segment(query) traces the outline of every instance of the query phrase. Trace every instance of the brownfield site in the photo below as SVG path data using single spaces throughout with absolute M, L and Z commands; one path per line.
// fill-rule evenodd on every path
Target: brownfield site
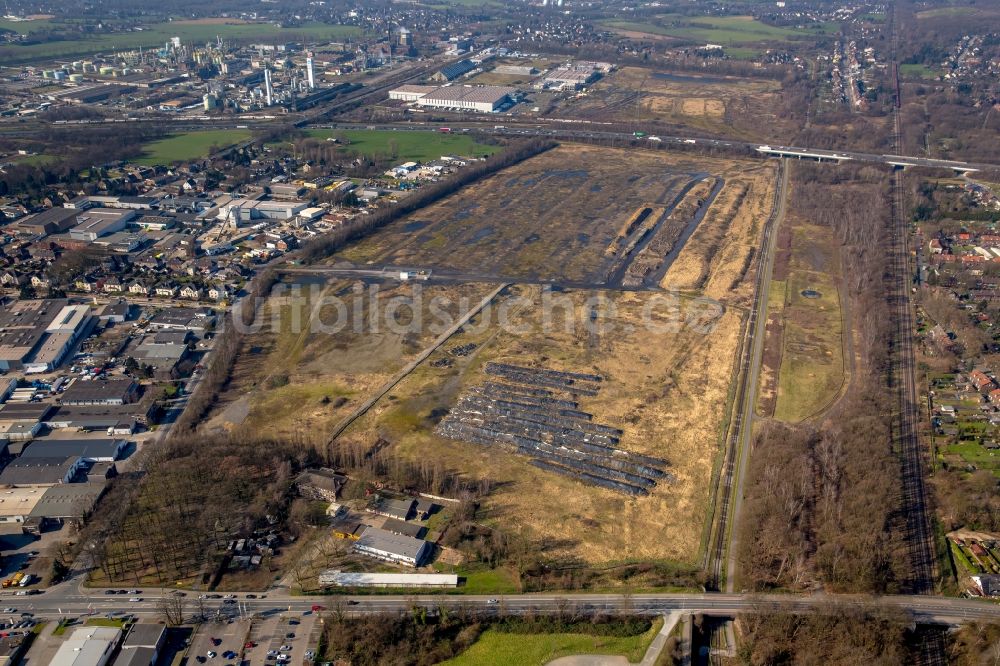
M 607 564 L 612 543 L 618 560 L 696 562 L 712 490 L 712 475 L 727 424 L 734 367 L 757 266 L 760 235 L 774 196 L 774 163 L 704 158 L 650 150 L 621 150 L 566 144 L 469 186 L 344 248 L 316 269 L 329 273 L 299 287 L 305 295 L 277 289 L 264 307 L 265 315 L 284 314 L 269 330 L 249 336 L 229 390 L 210 421 L 212 427 L 251 430 L 264 425 L 322 444 L 343 425 L 330 450 L 389 454 L 418 465 L 434 464 L 487 490 L 480 501 L 486 522 L 562 560 Z M 289 325 L 293 304 L 301 320 L 329 323 L 338 318 L 327 297 L 354 298 L 378 286 L 385 301 L 398 296 L 418 304 L 408 311 L 410 330 L 357 332 L 352 328 L 312 335 Z M 389 266 L 428 269 L 426 283 L 398 282 L 399 272 L 372 273 L 370 285 L 347 279 L 337 271 Z M 485 309 L 437 346 L 442 311 L 451 322 L 506 283 Z M 560 438 L 578 436 L 583 443 L 568 456 Z M 361 310 L 367 322 L 372 312 L 370 299 Z M 441 561 L 455 558 L 446 548 Z M 408 367 L 424 351 L 430 355 Z
M 654 122 L 738 135 L 754 133 L 758 137 L 762 127 L 772 127 L 783 121 L 774 111 L 779 107 L 781 88 L 779 81 L 717 75 L 711 76 L 692 73 L 674 73 L 636 67 L 624 67 L 597 82 L 584 94 L 571 98 L 557 107 L 553 115 L 593 120 L 648 124 Z

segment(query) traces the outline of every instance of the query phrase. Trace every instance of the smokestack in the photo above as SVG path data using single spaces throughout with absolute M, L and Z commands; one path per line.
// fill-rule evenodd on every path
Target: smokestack
M 273 93 L 271 79 L 270 70 L 265 68 L 265 83 L 266 103 L 267 107 L 272 105 L 272 97 Z
M 315 89 L 314 71 L 314 67 L 313 60 L 311 54 L 306 60 L 308 86 L 310 90 Z

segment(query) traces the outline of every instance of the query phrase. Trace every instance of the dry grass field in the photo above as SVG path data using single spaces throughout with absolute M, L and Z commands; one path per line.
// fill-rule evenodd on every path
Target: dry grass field
M 490 291 L 490 285 L 474 284 L 449 286 L 410 284 L 378 284 L 378 300 L 372 297 L 372 286 L 346 281 L 303 285 L 299 291 L 279 286 L 264 306 L 265 325 L 259 333 L 246 336 L 245 347 L 238 360 L 233 377 L 206 424 L 209 429 L 256 432 L 265 430 L 276 437 L 293 437 L 322 442 L 337 423 L 433 341 L 442 316 L 457 318 Z M 422 323 L 413 321 L 411 308 L 401 306 L 393 320 L 403 325 L 389 329 L 385 305 L 395 300 L 400 303 L 418 299 Z M 350 325 L 339 330 L 335 298 L 345 302 Z M 375 311 L 377 327 L 372 327 L 373 305 L 381 302 Z M 359 331 L 354 324 L 365 322 Z
M 768 309 L 768 323 L 758 413 L 788 422 L 799 422 L 818 415 L 827 409 L 839 395 L 847 378 L 844 360 L 843 316 L 841 298 L 841 262 L 837 243 L 829 228 L 812 224 L 795 216 L 789 216 L 780 232 Z
M 741 314 L 733 309 L 707 308 L 690 299 L 677 300 L 674 311 L 666 304 L 652 308 L 657 324 L 665 324 L 674 314 L 681 319 L 677 330 L 651 330 L 643 322 L 643 312 L 651 298 L 662 298 L 653 293 L 571 291 L 550 295 L 576 309 L 575 330 L 567 331 L 560 316 L 551 327 L 545 327 L 543 297 L 538 286 L 521 286 L 498 306 L 507 313 L 508 326 L 500 326 L 497 320 L 476 320 L 466 331 L 451 340 L 341 436 L 344 445 L 387 440 L 402 454 L 414 460 L 433 458 L 473 478 L 490 478 L 499 488 L 486 499 L 490 520 L 508 530 L 516 530 L 547 546 L 547 555 L 579 559 L 592 563 L 632 559 L 667 559 L 689 562 L 695 559 L 707 506 L 712 465 L 719 448 L 736 345 L 741 327 Z M 667 459 L 674 482 L 657 484 L 648 497 L 631 498 L 532 467 L 527 458 L 502 449 L 446 439 L 436 434 L 433 427 L 466 389 L 486 382 L 483 368 L 489 360 L 601 375 L 604 379 L 599 397 L 581 398 L 580 409 L 593 413 L 594 421 L 622 428 L 621 449 Z M 616 313 L 598 320 L 606 328 L 598 335 L 585 330 L 587 300 L 599 296 L 609 299 Z M 468 344 L 478 345 L 474 354 L 457 358 L 449 350 Z M 682 323 L 699 312 L 709 332 Z M 447 359 L 451 365 L 434 367 L 437 359 Z

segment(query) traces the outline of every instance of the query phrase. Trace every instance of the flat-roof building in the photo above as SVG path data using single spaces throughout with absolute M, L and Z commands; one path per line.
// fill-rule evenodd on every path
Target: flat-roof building
M 77 215 L 77 224 L 70 230 L 69 235 L 71 239 L 79 241 L 94 241 L 99 238 L 125 229 L 128 222 L 138 215 L 132 210 L 99 208 L 86 210 Z
M 40 525 L 45 522 L 58 524 L 65 521 L 74 522 L 82 520 L 85 516 L 89 515 L 107 488 L 105 483 L 85 482 L 87 483 L 69 483 L 53 485 L 43 489 L 43 494 L 31 511 L 27 522 L 31 525 Z
M 49 663 L 49 666 L 106 666 L 109 662 L 121 636 L 121 630 L 115 627 L 105 627 L 85 626 L 75 629 L 73 633 L 60 647 Z
M 0 486 L 50 486 L 58 484 L 69 483 L 85 465 L 82 459 L 78 456 L 64 458 L 54 457 L 17 458 L 9 463 L 0 474 Z
M 67 353 L 79 339 L 88 333 L 93 323 L 87 306 L 68 306 L 66 299 L 17 301 L 8 309 L 0 312 L 0 370 L 24 370 L 28 372 L 43 372 L 54 369 L 61 363 Z
M 156 661 L 165 641 L 166 630 L 163 625 L 148 623 L 138 623 L 133 625 L 123 643 L 119 654 L 115 661 L 113 666 L 152 666 Z
M 67 458 L 75 456 L 82 458 L 86 462 L 113 462 L 121 458 L 127 446 L 127 440 L 108 438 L 73 439 L 53 439 L 44 438 L 35 440 L 23 450 L 21 455 L 22 459 L 39 458 Z
M 373 527 L 367 527 L 358 540 L 353 543 L 353 550 L 361 554 L 381 560 L 397 564 L 414 567 L 420 566 L 430 552 L 431 544 L 423 540 L 397 534 Z
M 43 496 L 46 488 L 34 487 L 9 487 L 0 489 L 0 523 L 24 523 Z
M 482 112 L 495 112 L 510 101 L 516 89 L 502 86 L 456 86 L 441 87 L 417 99 L 416 104 L 421 107 L 442 108 L 455 108 L 472 110 Z
M 377 573 L 343 572 L 336 570 L 327 570 L 319 574 L 319 583 L 323 586 L 352 587 L 387 587 L 392 588 L 415 587 L 458 587 L 458 576 L 454 574 L 391 573 Z
M 64 232 L 76 224 L 76 218 L 80 211 L 64 207 L 54 207 L 30 217 L 20 220 L 12 227 L 15 231 L 25 234 L 38 237 L 44 237 L 51 234 Z
M 133 379 L 126 377 L 113 377 L 108 379 L 87 381 L 79 379 L 67 388 L 61 397 L 61 404 L 66 405 L 123 405 L 133 403 L 138 399 L 139 391 L 139 386 Z
M 428 94 L 433 92 L 439 88 L 439 86 L 416 85 L 407 84 L 389 91 L 389 98 L 393 100 L 400 100 L 408 102 L 413 102 L 418 100 Z

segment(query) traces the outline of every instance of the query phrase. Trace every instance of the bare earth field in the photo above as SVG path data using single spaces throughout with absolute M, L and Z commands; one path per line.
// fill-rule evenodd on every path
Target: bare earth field
M 471 186 L 393 224 L 377 234 L 330 257 L 328 264 L 420 267 L 505 280 L 543 280 L 571 286 L 604 286 L 622 258 L 609 250 L 638 211 L 646 207 L 669 214 L 669 207 L 695 182 L 711 173 L 726 178 L 763 168 L 762 175 L 770 172 L 756 163 L 704 158 L 649 151 L 628 151 L 577 145 L 565 145 L 522 163 Z
M 600 120 L 616 120 L 622 122 L 661 122 L 738 135 L 746 129 L 772 126 L 780 120 L 773 114 L 780 92 L 780 84 L 772 80 L 720 76 L 703 76 L 686 72 L 672 73 L 636 67 L 624 67 L 595 83 L 584 96 L 568 100 L 555 111 L 554 115 Z
M 698 293 L 729 304 L 748 306 L 752 297 L 753 283 L 746 279 L 747 272 L 755 265 L 760 233 L 773 205 L 776 171 L 773 163 L 734 163 L 731 168 L 716 173 L 725 181 L 712 206 L 660 282 L 661 288 Z
M 603 254 L 625 221 L 632 216 L 638 206 L 669 202 L 676 194 L 678 185 L 689 181 L 700 167 L 693 162 L 668 158 L 658 153 L 617 151 L 574 145 L 556 148 L 466 188 L 394 224 L 382 232 L 335 255 L 329 262 L 349 261 L 359 265 L 365 264 L 429 267 L 508 278 L 540 279 L 599 284 L 614 261 Z

